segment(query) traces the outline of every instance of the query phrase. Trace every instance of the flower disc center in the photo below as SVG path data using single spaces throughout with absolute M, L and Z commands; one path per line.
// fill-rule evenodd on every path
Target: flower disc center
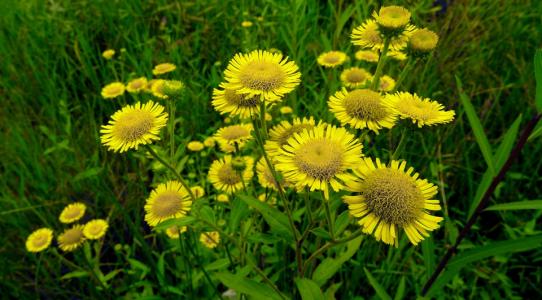
M 225 94 L 224 96 L 227 102 L 233 105 L 242 107 L 257 108 L 259 104 L 259 101 L 258 96 L 250 97 L 246 97 L 245 95 L 237 94 L 235 90 L 227 89 L 225 90 Z
M 75 244 L 79 242 L 83 237 L 83 233 L 80 229 L 76 228 L 73 228 L 68 230 L 62 235 L 64 242 L 64 244 Z
M 153 205 L 153 210 L 155 215 L 159 217 L 164 218 L 176 214 L 182 206 L 182 198 L 177 192 L 171 191 L 167 191 L 157 196 Z
M 283 83 L 285 79 L 286 75 L 277 63 L 266 62 L 262 61 L 252 61 L 242 68 L 240 75 L 240 80 L 242 84 L 252 89 L 266 91 L 270 91 L 280 87 Z
M 222 167 L 218 173 L 218 178 L 219 176 L 220 181 L 228 185 L 234 185 L 242 181 L 238 173 L 232 168 L 231 164 L 225 163 Z
M 136 110 L 130 112 L 118 119 L 113 130 L 115 131 L 115 134 L 119 135 L 123 140 L 128 142 L 135 141 L 139 139 L 147 133 L 152 127 L 153 123 L 153 119 L 152 115 L 148 112 L 140 110 Z
M 227 140 L 231 141 L 236 140 L 240 138 L 246 137 L 250 135 L 250 133 L 245 127 L 241 126 L 233 126 L 225 127 L 222 133 L 222 137 Z
M 343 104 L 347 113 L 352 117 L 361 119 L 365 119 L 373 121 L 377 121 L 382 119 L 386 117 L 387 113 L 385 107 L 381 104 L 380 94 L 370 90 L 366 89 L 362 89 L 360 90 L 354 90 L 348 93 L 345 97 Z
M 340 146 L 326 139 L 321 139 L 319 140 L 315 140 L 308 142 L 301 147 L 295 154 L 296 163 L 301 171 L 315 178 L 322 180 L 328 180 L 335 176 L 336 173 L 340 170 L 342 163 L 342 156 L 341 154 L 343 151 Z

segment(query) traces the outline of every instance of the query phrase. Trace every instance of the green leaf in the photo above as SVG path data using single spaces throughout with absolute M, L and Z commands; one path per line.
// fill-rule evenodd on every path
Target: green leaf
M 452 259 L 447 266 L 446 271 L 441 274 L 427 292 L 425 297 L 430 298 L 436 293 L 442 289 L 446 283 L 452 279 L 465 266 L 469 265 L 474 262 L 485 258 L 500 255 L 511 252 L 519 252 L 539 248 L 542 244 L 542 235 L 537 235 L 518 239 L 509 240 L 491 243 L 459 254 Z
M 66 274 L 59 278 L 62 280 L 64 280 L 74 278 L 80 278 L 89 276 L 89 275 L 88 271 L 73 271 Z
M 402 276 L 397 289 L 396 293 L 394 297 L 394 300 L 400 300 L 404 298 L 405 292 L 406 283 L 405 276 Z
M 346 210 L 337 217 L 335 221 L 334 230 L 335 232 L 333 233 L 337 236 L 339 236 L 345 229 L 348 225 L 350 220 L 349 212 L 350 211 Z
M 285 238 L 289 241 L 293 241 L 293 235 L 290 228 L 286 215 L 281 212 L 275 208 L 267 204 L 247 195 L 239 195 L 239 198 L 250 206 L 258 210 L 265 220 L 276 234 Z
M 154 228 L 155 231 L 162 231 L 172 226 L 176 226 L 180 227 L 189 225 L 193 223 L 193 222 L 197 219 L 191 216 L 185 216 L 181 218 L 179 218 L 169 219 L 161 222 L 156 226 Z
M 234 290 L 239 294 L 240 293 L 246 294 L 255 298 L 256 299 L 275 299 L 280 300 L 281 298 L 273 289 L 264 284 L 257 282 L 253 280 L 238 276 L 228 273 L 218 273 L 214 276 L 226 286 Z
M 526 201 L 508 202 L 510 203 L 496 204 L 488 207 L 484 210 L 494 211 L 495 210 L 521 210 L 542 209 L 542 200 L 524 200 Z
M 73 179 L 74 182 L 84 179 L 85 179 L 97 176 L 102 170 L 102 168 L 101 167 L 97 167 L 95 168 L 90 168 L 76 175 Z
M 542 49 L 538 49 L 535 54 L 534 60 L 534 64 L 536 83 L 535 105 L 539 113 L 542 112 Z
M 528 142 L 530 142 L 534 139 L 542 135 L 542 122 L 539 122 L 533 131 L 528 138 Z
M 206 221 L 211 224 L 215 225 L 216 223 L 216 218 L 213 209 L 208 206 L 203 206 L 199 211 L 199 215 L 201 218 L 201 219 Z
M 375 290 L 380 299 L 387 300 L 391 300 L 392 298 L 371 274 L 365 267 L 364 270 L 364 271 L 370 284 Z
M 309 279 L 305 278 L 297 278 L 296 277 L 295 282 L 300 293 L 302 300 L 324 300 L 324 296 L 318 285 L 313 281 Z
M 239 227 L 240 221 L 248 216 L 250 211 L 249 212 L 248 205 L 244 202 L 237 198 L 236 198 L 232 200 L 232 205 L 231 214 L 229 220 L 229 226 L 232 231 L 233 232 L 237 231 Z
M 219 259 L 205 266 L 206 271 L 210 271 L 222 269 L 228 267 L 230 264 L 229 259 L 225 258 L 221 259 Z
M 486 135 L 480 121 L 472 104 L 468 96 L 463 92 L 461 80 L 456 75 L 456 80 L 460 95 L 460 99 L 464 108 L 467 118 L 472 129 L 477 142 L 486 163 L 493 174 L 495 174 L 496 170 L 493 159 L 492 150 Z
M 325 291 L 324 296 L 326 300 L 335 300 L 335 294 L 340 288 L 342 284 L 342 282 L 338 282 L 338 283 L 333 284 Z
M 356 253 L 360 246 L 362 241 L 363 237 L 360 236 L 347 243 L 347 250 L 337 258 L 325 258 L 318 266 L 314 271 L 312 279 L 320 286 L 324 285 L 341 267 L 348 260 Z

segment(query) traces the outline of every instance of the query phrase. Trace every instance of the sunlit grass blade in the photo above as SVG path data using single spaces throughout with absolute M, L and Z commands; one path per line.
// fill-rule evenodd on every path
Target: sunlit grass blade
M 392 300 L 391 296 L 387 293 L 380 283 L 376 280 L 366 268 L 364 268 L 364 271 L 369 282 L 372 287 L 373 287 L 380 299 L 387 300 Z
M 542 200 L 526 200 L 524 201 L 520 201 L 507 203 L 497 204 L 488 207 L 484 210 L 492 211 L 517 210 L 533 210 L 542 209 Z
M 535 104 L 539 112 L 542 112 L 542 49 L 538 49 L 535 54 L 534 63 L 535 74 L 536 82 L 536 87 Z

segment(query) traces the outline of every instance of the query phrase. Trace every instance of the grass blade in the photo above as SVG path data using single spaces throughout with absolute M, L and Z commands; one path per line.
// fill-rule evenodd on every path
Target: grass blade
M 364 270 L 368 280 L 371 285 L 375 290 L 380 299 L 386 300 L 390 300 L 392 299 L 391 297 L 380 284 L 371 274 L 365 267 Z
M 302 300 L 324 300 L 324 296 L 318 285 L 313 281 L 309 279 L 305 278 L 297 278 L 295 281 L 297 287 L 300 293 Z
M 484 210 L 492 211 L 499 210 L 521 210 L 542 209 L 542 200 L 526 200 L 524 201 L 520 201 L 500 204 L 496 204 L 488 207 Z
M 539 112 L 542 112 L 542 49 L 538 49 L 535 54 L 534 63 L 535 74 L 536 82 L 536 83 L 535 106 Z

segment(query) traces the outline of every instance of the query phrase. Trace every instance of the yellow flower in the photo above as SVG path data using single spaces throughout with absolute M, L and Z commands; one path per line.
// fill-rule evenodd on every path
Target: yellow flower
M 211 148 L 215 146 L 215 139 L 212 137 L 208 137 L 204 140 L 203 144 L 207 147 Z
M 188 192 L 178 181 L 168 181 L 168 182 L 160 184 L 153 190 L 147 200 L 144 208 L 145 210 L 145 221 L 151 226 L 155 226 L 165 220 L 184 217 L 191 209 L 192 202 Z
M 101 142 L 110 150 L 122 152 L 132 149 L 138 149 L 139 145 L 149 144 L 156 140 L 160 139 L 159 135 L 160 129 L 166 125 L 168 115 L 164 111 L 164 107 L 149 100 L 145 105 L 138 102 L 134 105 L 129 105 L 124 107 L 113 115 L 107 126 L 103 125 L 100 131 L 101 135 Z
M 250 21 L 243 21 L 241 24 L 241 26 L 247 28 L 252 26 L 254 24 Z
M 403 61 L 406 60 L 407 56 L 404 52 L 400 51 L 392 51 L 394 50 L 387 52 L 387 56 L 391 58 L 399 61 Z
M 102 57 L 103 57 L 108 60 L 113 58 L 112 57 L 115 55 L 115 50 L 111 49 L 108 49 L 102 52 Z
M 301 75 L 298 70 L 298 66 L 292 61 L 278 53 L 273 54 L 267 51 L 256 50 L 246 54 L 236 54 L 229 64 L 224 73 L 226 82 L 224 88 L 235 90 L 240 94 L 244 94 L 248 97 L 252 97 L 256 95 L 261 95 L 266 101 L 275 102 L 280 101 L 282 97 L 292 91 L 299 85 Z
M 336 118 L 340 121 L 343 126 L 347 124 L 356 129 L 367 128 L 377 133 L 382 127 L 387 128 L 391 128 L 395 123 L 397 115 L 394 111 L 383 104 L 381 94 L 368 89 L 357 89 L 349 92 L 344 89 L 330 96 L 328 103 L 330 111 L 334 113 Z
M 262 202 L 265 202 L 272 206 L 276 205 L 276 197 L 273 196 L 268 194 L 266 196 L 266 193 L 263 193 L 258 196 L 258 200 Z
M 353 44 L 359 46 L 363 48 L 368 48 L 374 50 L 382 50 L 384 47 L 384 40 L 379 29 L 378 25 L 375 20 L 367 20 L 361 25 L 353 29 L 351 36 Z M 409 38 L 408 37 L 409 32 L 410 32 L 416 28 L 412 25 L 408 25 L 403 32 L 397 36 L 392 37 L 390 42 L 389 49 L 393 51 L 402 49 L 406 47 Z
M 302 119 L 298 118 L 294 119 L 292 124 L 287 121 L 283 121 L 277 125 L 271 128 L 269 134 L 269 139 L 265 145 L 265 151 L 272 157 L 276 157 L 279 153 L 279 149 L 286 144 L 287 140 L 291 137 L 296 133 L 300 133 L 306 130 L 312 130 L 315 126 L 315 122 L 312 116 L 309 119 L 305 118 Z
M 278 192 L 278 186 L 277 182 L 273 176 L 271 170 L 267 164 L 264 158 L 262 156 L 259 160 L 256 166 L 258 181 L 262 187 L 266 188 L 270 188 Z M 279 178 L 280 185 L 284 188 L 289 185 L 281 178 L 283 177 L 281 173 L 275 170 Z
M 106 99 L 111 98 L 115 98 L 124 94 L 125 90 L 125 85 L 121 82 L 113 82 L 103 87 L 101 91 L 101 96 Z
M 356 67 L 352 67 L 344 70 L 341 74 L 339 79 L 342 81 L 343 85 L 349 88 L 355 88 L 362 87 L 368 84 L 372 80 L 372 76 L 366 69 Z
M 379 59 L 379 54 L 377 51 L 369 50 L 360 50 L 355 53 L 355 57 L 358 61 L 359 60 L 376 63 Z
M 402 28 L 408 25 L 410 21 L 411 14 L 406 8 L 399 6 L 387 6 L 381 8 L 378 13 L 374 12 L 373 16 L 378 24 L 383 27 L 387 29 L 391 29 L 393 30 Z
M 251 132 L 253 128 L 251 124 L 247 123 L 248 124 L 242 124 L 227 126 L 219 129 L 214 136 L 216 142 L 218 142 L 222 150 L 226 152 L 230 152 L 235 151 L 235 143 L 241 148 L 247 140 L 252 139 Z M 232 151 L 227 151 L 231 149 Z
M 217 247 L 220 241 L 220 237 L 219 232 L 215 231 L 211 232 L 207 232 L 201 233 L 199 241 L 206 247 L 211 249 Z
M 387 92 L 392 91 L 395 87 L 395 80 L 389 76 L 387 75 L 383 75 L 383 76 L 379 78 L 379 91 Z
M 293 113 L 293 109 L 289 106 L 284 106 L 280 108 L 280 113 L 283 114 L 289 114 Z
M 198 152 L 204 149 L 204 144 L 198 141 L 192 141 L 187 144 L 187 148 L 191 151 L 196 152 Z
M 196 199 L 203 197 L 205 195 L 205 191 L 203 187 L 199 186 L 194 186 L 190 188 L 192 192 Z
M 85 240 L 83 231 L 84 225 L 74 225 L 73 227 L 64 231 L 57 239 L 59 246 L 60 250 L 67 252 L 72 251 L 78 248 Z
M 152 71 L 153 74 L 155 75 L 159 75 L 171 72 L 175 70 L 176 68 L 177 67 L 173 64 L 169 63 L 164 63 L 156 65 Z
M 107 221 L 102 219 L 96 219 L 89 221 L 85 226 L 84 224 L 83 233 L 86 239 L 99 239 L 104 236 L 109 226 Z
M 223 158 L 214 161 L 209 170 L 208 176 L 209 180 L 217 190 L 230 194 L 232 194 L 239 190 L 243 189 L 244 185 L 248 185 L 253 176 L 253 158 L 247 156 L 241 157 L 245 164 L 244 170 L 240 171 L 235 170 L 232 164 L 232 157 L 228 155 Z
M 348 171 L 361 163 L 362 151 L 362 146 L 356 137 L 345 129 L 325 124 L 319 124 L 311 131 L 306 130 L 289 138 L 284 146 L 279 149 L 279 153 L 276 157 L 277 162 L 276 166 L 277 170 L 281 171 L 287 181 L 292 182 L 298 188 L 305 187 L 309 187 L 311 191 L 318 190 L 323 190 L 325 199 L 329 199 L 329 191 L 330 185 L 333 190 L 338 191 L 342 189 L 343 184 L 355 179 Z
M 172 239 L 178 239 L 181 233 L 188 231 L 186 226 L 182 226 L 179 228 L 178 226 L 174 225 L 169 227 L 168 227 L 165 232 L 166 232 L 167 236 Z
M 438 35 L 434 32 L 430 30 L 424 28 L 422 29 L 417 29 L 413 31 L 410 35 L 410 48 L 416 51 L 423 52 L 428 52 L 436 48 L 439 39 Z
M 435 101 L 432 101 L 427 98 L 423 99 L 417 95 L 406 92 L 400 92 L 393 94 L 387 94 L 384 100 L 385 105 L 396 111 L 402 119 L 409 118 L 419 127 L 451 122 L 454 118 L 455 114 L 454 110 L 445 111 L 443 105 Z
M 59 220 L 63 223 L 72 223 L 82 218 L 85 213 L 86 209 L 86 208 L 85 204 L 78 202 L 67 205 L 65 208 L 64 208 L 59 217 Z
M 338 51 L 330 51 L 324 53 L 320 55 L 317 59 L 318 64 L 323 66 L 326 67 L 335 67 L 342 64 L 346 61 L 347 57 L 347 56 L 344 52 Z
M 164 85 L 165 87 L 166 80 L 160 79 L 156 79 L 158 80 L 154 80 L 152 85 L 151 87 L 151 91 L 154 96 L 161 99 L 167 99 L 168 97 L 169 96 L 164 93 Z
M 28 252 L 40 252 L 46 249 L 50 246 L 53 236 L 53 231 L 48 228 L 41 228 L 36 230 L 29 235 L 26 241 L 25 245 Z
M 239 116 L 242 118 L 248 118 L 259 114 L 260 106 L 260 96 L 257 95 L 253 96 L 249 96 L 237 93 L 235 90 L 229 89 L 213 89 L 213 97 L 212 104 L 215 109 L 222 114 L 228 113 L 234 116 Z
M 377 240 L 380 240 L 387 244 L 398 246 L 399 230 L 402 228 L 411 242 L 416 245 L 430 234 L 426 231 L 432 231 L 438 228 L 442 218 L 429 214 L 428 211 L 437 211 L 441 209 L 438 200 L 431 200 L 437 193 L 437 187 L 426 180 L 419 179 L 418 173 L 411 174 L 415 170 L 411 167 L 406 170 L 406 162 L 392 160 L 390 166 L 383 165 L 378 158 L 375 164 L 371 158 L 365 158 L 355 173 L 358 179 L 348 184 L 348 190 L 359 194 L 342 197 L 344 201 L 348 204 L 351 215 L 359 219 L 358 223 L 366 234 L 373 234 Z
M 144 91 L 147 87 L 148 82 L 146 78 L 145 77 L 141 77 L 132 80 L 127 83 L 126 90 L 130 93 L 138 93 Z
M 185 86 L 183 82 L 178 80 L 166 80 L 163 84 L 161 92 L 165 95 L 175 97 L 173 96 L 177 96 L 181 95 L 182 91 L 184 90 Z
M 216 199 L 218 200 L 216 201 L 223 202 L 229 202 L 229 196 L 226 194 L 219 194 Z

